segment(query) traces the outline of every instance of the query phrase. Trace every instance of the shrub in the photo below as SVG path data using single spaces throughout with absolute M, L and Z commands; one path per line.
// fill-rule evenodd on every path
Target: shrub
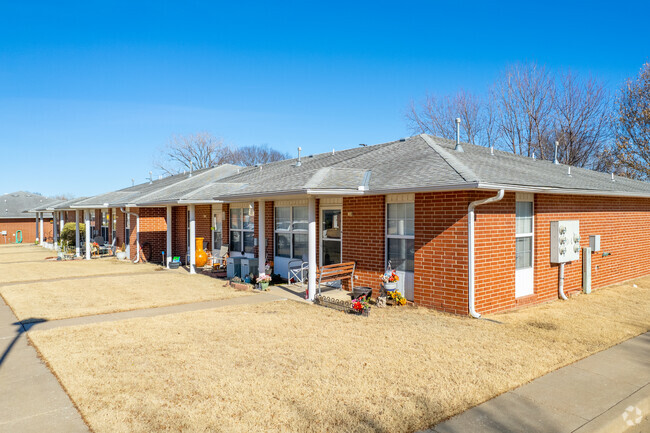
M 65 243 L 70 246 L 75 246 L 75 235 L 76 223 L 72 222 L 65 224 L 60 236 L 61 241 Z M 80 239 L 84 239 L 85 229 L 85 224 L 81 223 L 79 225 L 80 235 Z

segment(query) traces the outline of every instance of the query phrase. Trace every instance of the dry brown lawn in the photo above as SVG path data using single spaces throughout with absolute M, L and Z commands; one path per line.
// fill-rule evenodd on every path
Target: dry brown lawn
M 87 261 L 44 261 L 44 257 L 52 256 L 54 252 L 33 246 L 0 248 L 0 267 L 2 271 L 0 282 L 0 295 L 12 309 L 19 320 L 34 319 L 51 320 L 82 316 L 229 298 L 248 295 L 250 293 L 234 291 L 223 282 L 203 275 L 190 275 L 184 270 L 163 270 L 160 266 L 149 264 L 136 265 L 111 258 Z M 17 255 L 22 255 L 22 262 L 14 264 Z M 4 252 L 11 249 L 17 252 L 9 254 Z
M 650 276 L 631 283 L 603 289 L 573 299 L 488 317 L 501 323 L 447 315 L 429 310 L 406 307 L 372 310 L 370 318 L 352 316 L 324 308 L 291 301 L 217 309 L 42 331 L 29 331 L 30 338 L 60 380 L 94 432 L 263 431 L 370 431 L 407 432 L 423 429 L 537 377 L 650 329 Z

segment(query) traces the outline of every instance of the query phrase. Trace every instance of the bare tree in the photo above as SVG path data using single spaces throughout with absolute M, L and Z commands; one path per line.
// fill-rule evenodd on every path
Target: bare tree
M 622 171 L 630 177 L 646 180 L 650 180 L 650 62 L 643 65 L 637 77 L 633 79 L 629 79 L 621 90 L 616 102 L 617 116 L 615 129 L 616 139 L 615 145 L 610 151 L 617 166 Z
M 162 151 L 159 160 L 154 162 L 155 167 L 163 172 L 164 174 L 171 175 L 186 171 L 206 168 L 227 163 L 234 163 L 234 157 L 232 149 L 228 146 L 224 144 L 223 139 L 217 138 L 206 132 L 201 132 L 196 134 L 191 134 L 186 136 L 178 135 L 173 136 Z
M 569 71 L 559 75 L 554 108 L 554 137 L 559 143 L 559 159 L 563 163 L 575 166 L 597 168 L 599 156 L 604 156 L 602 152 L 605 146 L 605 142 L 611 137 L 611 112 L 610 95 L 603 83 L 591 77 L 583 79 Z
M 555 87 L 552 77 L 545 67 L 534 64 L 519 64 L 507 67 L 495 86 L 497 102 L 500 110 L 499 125 L 505 147 L 514 153 L 529 156 L 534 153 L 543 158 L 549 157 L 549 148 L 552 155 L 552 147 L 549 142 L 549 138 L 552 128 L 552 114 L 555 95 Z
M 483 119 L 484 115 L 484 100 L 473 94 L 462 90 L 455 95 L 439 97 L 429 94 L 419 106 L 412 101 L 406 116 L 412 133 L 426 133 L 449 139 L 454 139 L 456 135 L 455 117 L 461 118 L 461 132 L 464 141 L 474 144 L 483 144 L 485 123 Z
M 281 152 L 271 148 L 267 145 L 259 145 L 255 146 L 246 146 L 238 148 L 233 152 L 233 162 L 240 165 L 249 166 L 284 160 L 290 158 L 289 154 Z

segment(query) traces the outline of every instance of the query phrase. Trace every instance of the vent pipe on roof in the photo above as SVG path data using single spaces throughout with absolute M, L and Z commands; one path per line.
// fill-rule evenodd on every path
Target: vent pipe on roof
M 614 173 L 613 171 L 611 174 L 611 181 L 614 182 L 615 182 Z
M 298 157 L 297 161 L 295 165 L 297 167 L 301 166 L 301 147 L 298 147 Z
M 454 150 L 459 152 L 463 152 L 464 151 L 460 143 L 460 125 L 461 121 L 460 117 L 455 119 L 456 125 L 456 145 Z
M 537 152 L 533 151 L 532 158 L 534 160 L 536 160 L 536 153 Z
M 152 184 L 153 180 L 152 175 L 152 171 L 149 171 L 149 184 Z
M 568 167 L 568 171 L 567 175 L 570 176 L 571 176 L 571 166 Z
M 559 164 L 558 157 L 558 150 L 559 142 L 557 141 L 555 141 L 555 145 L 554 160 L 554 164 Z
M 187 177 L 192 177 L 193 169 L 193 162 L 194 161 L 190 160 L 190 169 L 189 176 Z
M 134 186 L 134 178 L 131 179 L 132 183 L 132 186 Z

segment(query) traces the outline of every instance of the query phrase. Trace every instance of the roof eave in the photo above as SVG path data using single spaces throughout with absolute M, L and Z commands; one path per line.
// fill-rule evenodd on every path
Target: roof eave
M 521 185 L 500 184 L 484 183 L 479 183 L 478 188 L 481 189 L 488 189 L 492 190 L 497 189 L 504 189 L 509 191 L 522 192 L 575 195 L 586 195 L 601 196 L 622 197 L 650 198 L 650 193 L 618 191 L 589 190 L 587 189 L 575 189 L 552 187 L 540 187 Z

